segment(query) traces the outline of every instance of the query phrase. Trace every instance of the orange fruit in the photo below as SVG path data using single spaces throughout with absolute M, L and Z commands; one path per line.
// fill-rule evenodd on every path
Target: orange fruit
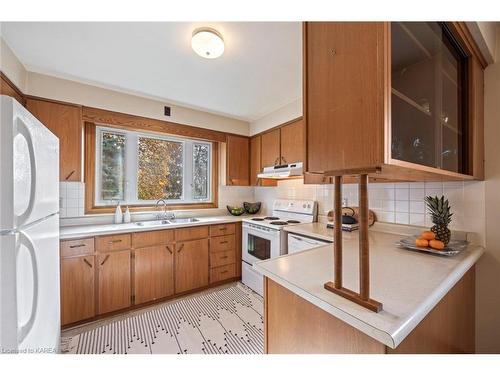
M 428 247 L 429 245 L 429 241 L 423 238 L 418 238 L 415 240 L 416 246 L 421 247 Z
M 445 246 L 443 242 L 439 240 L 431 240 L 430 242 L 429 240 L 429 245 L 434 249 L 439 250 L 443 250 Z
M 421 235 L 421 237 L 425 239 L 430 241 L 435 239 L 435 235 L 434 232 L 430 231 L 424 231 Z

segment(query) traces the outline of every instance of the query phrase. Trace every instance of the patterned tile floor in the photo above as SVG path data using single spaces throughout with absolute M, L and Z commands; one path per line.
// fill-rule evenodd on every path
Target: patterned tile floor
M 62 332 L 61 352 L 65 353 L 80 354 L 263 354 L 263 299 L 241 283 L 234 283 L 228 285 L 157 305 L 116 317 L 95 322 Z

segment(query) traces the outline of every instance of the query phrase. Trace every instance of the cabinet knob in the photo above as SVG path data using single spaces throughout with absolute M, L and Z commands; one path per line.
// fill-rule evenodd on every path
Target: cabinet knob
M 337 52 L 336 53 L 336 49 L 332 49 L 331 52 L 332 56 L 335 56 Z

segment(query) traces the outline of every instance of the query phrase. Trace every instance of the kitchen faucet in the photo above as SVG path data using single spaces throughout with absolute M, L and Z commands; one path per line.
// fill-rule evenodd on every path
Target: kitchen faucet
M 163 211 L 162 213 L 158 213 L 156 216 L 157 219 L 160 220 L 174 219 L 175 218 L 175 214 L 172 212 L 169 213 L 171 214 L 167 214 L 167 201 L 166 203 L 165 199 L 159 199 L 156 203 L 156 204 L 157 211 L 160 203 L 163 202 Z

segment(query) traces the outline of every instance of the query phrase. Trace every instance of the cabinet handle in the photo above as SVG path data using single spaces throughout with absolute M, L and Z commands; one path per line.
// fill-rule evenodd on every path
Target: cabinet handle
M 180 247 L 177 252 L 180 253 L 184 247 L 184 244 L 181 244 Z
M 228 272 L 226 269 L 225 271 L 222 271 L 219 273 L 223 274 Z
M 277 157 L 275 160 L 274 165 L 277 165 L 279 163 L 280 159 L 280 157 Z
M 221 241 L 220 244 L 226 244 L 229 242 L 227 241 Z
M 224 256 L 220 257 L 220 259 L 226 259 L 229 257 L 227 256 Z
M 83 258 L 83 261 L 91 268 L 93 268 L 93 265 L 85 258 Z
M 99 264 L 102 266 L 103 266 L 108 259 L 109 259 L 110 255 L 106 255 L 105 259 L 102 261 L 103 262 Z
M 170 252 L 168 253 L 172 254 L 172 250 L 171 249 L 167 244 L 166 249 Z
M 219 228 L 219 231 L 226 231 L 227 229 L 227 227 L 223 227 Z
M 75 170 L 73 170 L 66 176 L 65 180 L 68 180 L 75 172 Z
M 122 240 L 120 239 L 116 239 L 118 240 L 113 240 L 109 241 L 109 244 L 112 244 L 122 242 Z
M 281 157 L 282 160 L 284 164 L 287 164 L 287 162 L 285 158 L 283 157 Z
M 84 247 L 87 245 L 83 244 L 80 244 L 76 245 L 72 245 L 68 246 L 71 248 L 75 248 Z

